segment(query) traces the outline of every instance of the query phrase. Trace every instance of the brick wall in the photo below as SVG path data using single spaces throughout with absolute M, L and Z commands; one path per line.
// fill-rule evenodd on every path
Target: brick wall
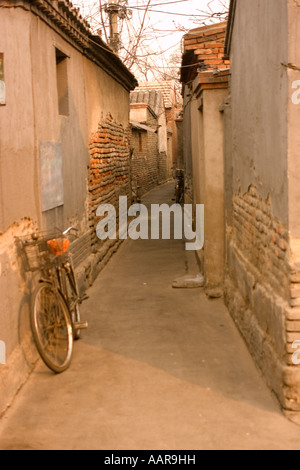
M 198 117 L 200 106 L 204 110 L 203 97 L 203 90 L 209 90 L 224 89 L 228 88 L 228 81 L 230 70 L 230 61 L 224 57 L 224 47 L 227 22 L 220 23 L 193 29 L 188 32 L 184 37 L 184 49 L 180 79 L 183 86 L 184 96 L 184 109 L 183 140 L 184 142 L 183 153 L 185 172 L 185 194 L 187 202 L 193 202 L 196 188 L 193 188 L 194 175 L 193 174 L 193 159 L 198 159 L 199 151 L 201 154 L 201 148 L 195 149 L 197 138 L 193 137 L 191 130 Z M 195 113 L 194 104 L 197 99 L 199 103 L 198 108 Z M 202 102 L 200 103 L 199 97 L 201 97 Z
M 193 29 L 192 31 L 184 36 L 184 51 L 193 50 L 195 55 L 197 55 L 199 61 L 207 65 L 211 68 L 215 66 L 219 66 L 223 64 L 230 65 L 230 61 L 224 59 L 224 45 L 227 25 L 226 21 L 221 23 Z
M 300 369 L 292 363 L 292 358 L 294 351 L 293 342 L 300 339 L 300 267 L 298 263 L 291 263 L 289 234 L 287 228 L 273 215 L 271 199 L 262 199 L 254 186 L 250 186 L 247 194 L 234 194 L 233 199 L 233 225 L 227 228 L 227 269 L 225 283 L 225 301 L 252 354 L 263 373 L 270 388 L 274 391 L 287 414 L 299 413 L 300 409 Z
M 230 61 L 224 57 L 224 47 L 227 23 L 224 22 L 217 24 L 194 29 L 184 36 L 184 45 L 183 66 L 191 66 L 181 69 L 181 80 L 183 83 L 187 83 L 194 79 L 197 75 L 199 68 L 203 71 L 217 69 L 222 70 L 230 67 Z M 194 63 L 196 67 L 191 67 Z
M 131 137 L 131 147 L 132 151 L 131 162 L 131 172 L 133 189 L 134 188 L 138 187 L 138 196 L 140 197 L 144 194 L 167 180 L 167 156 L 164 152 L 158 153 L 158 140 L 157 133 L 150 130 L 149 131 L 132 128 Z
M 148 190 L 150 190 L 157 186 L 159 183 L 158 159 L 158 140 L 157 133 L 152 132 L 148 132 L 148 142 L 147 157 L 148 179 Z
M 289 281 L 289 266 L 288 245 L 289 237 L 287 228 L 281 225 L 280 221 L 272 216 L 271 202 L 268 200 L 265 201 L 259 197 L 257 190 L 254 186 L 250 186 L 248 192 L 244 195 L 235 195 L 233 199 L 233 220 L 234 238 L 241 251 L 247 254 L 248 260 L 251 264 L 261 275 L 265 284 L 269 284 L 277 293 L 287 300 L 286 295 L 288 291 Z
M 141 196 L 148 191 L 149 186 L 148 177 L 147 150 L 147 142 L 148 136 L 146 131 L 140 130 L 132 129 L 131 140 L 130 138 L 132 151 L 131 162 L 131 170 L 133 191 L 135 199 Z
M 100 270 L 103 263 L 117 248 L 120 242 L 117 240 L 100 241 L 97 237 L 96 232 L 96 227 L 99 219 L 96 215 L 97 207 L 102 204 L 112 204 L 118 209 L 120 195 L 127 196 L 130 204 L 131 198 L 130 165 L 130 148 L 129 141 L 130 131 L 114 121 L 110 114 L 99 122 L 97 131 L 90 136 L 89 150 L 90 154 L 90 173 L 88 189 L 89 193 L 88 207 L 89 215 L 89 223 L 91 238 L 92 249 L 94 256 L 94 261 L 89 267 L 89 272 L 85 274 L 94 280 Z

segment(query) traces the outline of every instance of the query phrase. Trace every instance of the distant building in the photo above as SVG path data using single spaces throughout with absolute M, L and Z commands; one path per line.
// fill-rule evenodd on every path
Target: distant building
M 138 86 L 136 90 L 131 92 L 130 99 L 130 118 L 132 130 L 131 147 L 131 162 L 133 186 L 136 186 L 139 197 L 157 185 L 165 182 L 168 178 L 168 163 L 167 144 L 168 134 L 164 102 L 162 93 L 154 90 L 141 91 Z
M 168 176 L 172 175 L 172 168 L 177 168 L 178 156 L 178 142 L 176 121 L 182 109 L 182 98 L 178 90 L 175 80 L 163 80 L 161 81 L 141 82 L 136 90 L 143 91 L 147 91 L 154 90 L 162 93 L 164 102 L 166 120 L 167 130 L 167 150 L 168 172 Z

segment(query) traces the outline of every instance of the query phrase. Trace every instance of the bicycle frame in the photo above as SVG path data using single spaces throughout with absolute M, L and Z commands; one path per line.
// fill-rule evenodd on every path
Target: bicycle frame
M 68 307 L 73 328 L 74 334 L 74 339 L 80 339 L 80 329 L 87 329 L 87 322 L 83 321 L 80 321 L 80 317 L 79 306 L 86 297 L 80 297 L 78 286 L 74 272 L 72 258 L 69 253 L 63 253 L 56 256 L 52 262 L 52 265 L 48 269 L 44 270 L 41 282 L 48 282 L 55 286 L 55 287 L 63 297 Z
M 55 276 L 57 285 L 64 297 L 70 308 L 71 306 L 71 301 L 77 303 L 75 302 L 81 303 L 77 283 L 75 278 L 73 265 L 70 257 L 65 255 L 57 257 L 57 262 L 54 268 Z M 69 285 L 71 288 L 71 299 L 68 291 L 67 279 L 69 281 Z

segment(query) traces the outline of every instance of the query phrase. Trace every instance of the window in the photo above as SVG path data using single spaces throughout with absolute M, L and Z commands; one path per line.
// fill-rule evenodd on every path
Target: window
M 143 150 L 143 139 L 142 134 L 143 133 L 139 132 L 139 152 L 142 152 Z
M 65 116 L 69 116 L 69 101 L 68 84 L 67 63 L 68 57 L 64 53 L 57 49 L 56 50 L 56 67 L 57 83 L 58 105 L 59 114 Z

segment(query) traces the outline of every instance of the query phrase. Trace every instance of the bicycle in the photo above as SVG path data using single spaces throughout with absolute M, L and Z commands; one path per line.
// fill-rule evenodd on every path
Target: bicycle
M 184 171 L 180 169 L 177 169 L 176 172 L 176 179 L 175 192 L 175 196 L 176 204 L 181 204 L 183 200 L 184 192 Z
M 66 370 L 71 362 L 74 340 L 79 339 L 81 335 L 81 330 L 88 327 L 87 322 L 80 320 L 79 306 L 86 297 L 80 297 L 71 254 L 68 252 L 70 241 L 67 235 L 76 229 L 70 227 L 63 232 L 43 234 L 33 233 L 29 236 L 15 238 L 26 271 L 39 272 L 40 276 L 36 287 L 32 294 L 30 312 L 30 323 L 35 344 L 40 355 L 45 364 L 55 373 L 60 373 Z

